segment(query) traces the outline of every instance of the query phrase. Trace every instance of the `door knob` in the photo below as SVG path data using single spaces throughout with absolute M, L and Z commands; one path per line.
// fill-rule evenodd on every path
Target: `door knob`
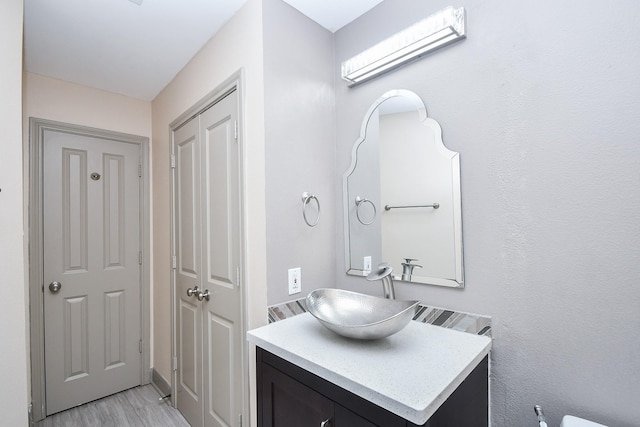
M 57 293 L 61 289 L 62 285 L 61 283 L 56 281 L 52 281 L 49 285 L 48 287 L 51 293 Z
M 331 427 L 331 420 L 330 418 L 326 420 L 321 422 L 320 427 Z
M 207 302 L 208 301 L 210 300 L 210 294 L 208 289 L 204 291 L 199 291 L 197 295 L 197 299 L 201 302 L 204 298 Z
M 193 288 L 188 288 L 186 292 L 187 294 L 187 296 L 191 297 L 195 294 L 197 294 L 199 293 L 199 289 L 197 285 L 192 289 Z

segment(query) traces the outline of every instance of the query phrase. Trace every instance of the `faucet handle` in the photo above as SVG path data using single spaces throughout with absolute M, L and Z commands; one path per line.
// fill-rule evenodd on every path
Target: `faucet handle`
M 419 261 L 418 259 L 406 258 L 404 258 L 405 260 L 406 261 L 400 264 L 405 265 L 411 265 L 419 267 L 423 267 L 415 264 L 412 264 L 413 261 Z
M 372 281 L 378 280 L 390 275 L 394 269 L 387 263 L 383 262 L 378 264 L 377 268 L 368 274 L 366 277 L 367 280 Z
M 423 266 L 421 265 L 409 263 L 402 263 L 400 264 L 404 267 L 403 268 L 407 267 L 411 267 L 411 270 L 413 270 L 413 268 L 423 268 Z

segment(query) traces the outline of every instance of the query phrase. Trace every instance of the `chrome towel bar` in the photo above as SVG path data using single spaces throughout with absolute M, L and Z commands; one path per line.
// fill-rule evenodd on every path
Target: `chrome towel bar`
M 385 210 L 388 211 L 392 209 L 409 208 L 431 208 L 438 209 L 440 206 L 440 204 L 436 202 L 432 203 L 434 204 L 420 205 L 401 205 L 395 206 L 389 205 L 385 205 Z

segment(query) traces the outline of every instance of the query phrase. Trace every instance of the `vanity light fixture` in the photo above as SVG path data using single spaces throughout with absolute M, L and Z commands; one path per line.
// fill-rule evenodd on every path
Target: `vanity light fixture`
M 457 41 L 465 38 L 465 11 L 463 7 L 458 8 L 448 7 L 405 29 L 342 63 L 341 70 L 342 78 L 348 81 L 350 87 L 392 70 L 418 58 L 427 53 Z

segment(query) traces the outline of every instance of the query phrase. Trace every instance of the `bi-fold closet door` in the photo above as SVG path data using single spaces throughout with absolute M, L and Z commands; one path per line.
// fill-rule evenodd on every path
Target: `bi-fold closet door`
M 237 91 L 234 91 L 174 131 L 172 144 L 174 227 L 173 231 L 175 274 L 176 358 L 174 367 L 177 371 L 175 387 L 177 406 L 192 426 L 239 426 L 242 410 L 242 303 L 240 285 L 240 154 L 237 126 L 238 108 Z

